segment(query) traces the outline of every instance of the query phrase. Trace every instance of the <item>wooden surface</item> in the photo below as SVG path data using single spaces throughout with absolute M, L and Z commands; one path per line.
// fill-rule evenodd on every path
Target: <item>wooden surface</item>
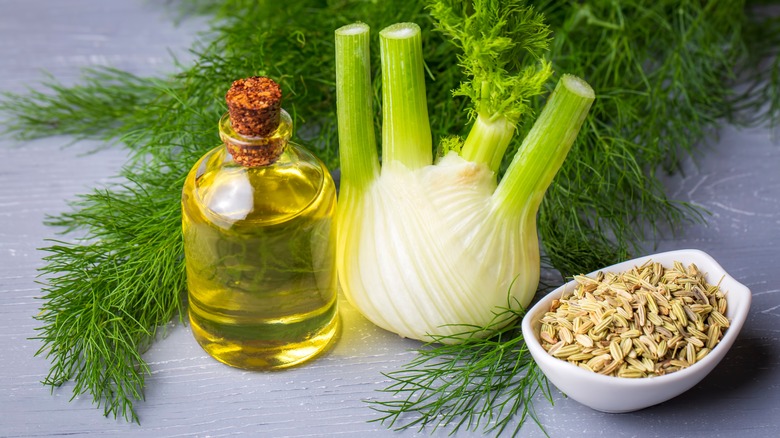
M 0 398 L 0 436 L 108 435 L 113 436 L 217 436 L 243 433 L 255 436 L 366 436 L 415 436 L 415 432 L 392 433 L 370 420 L 376 416 L 362 401 L 377 397 L 374 391 L 386 385 L 381 372 L 393 370 L 410 359 L 416 342 L 402 340 L 370 325 L 345 304 L 341 307 L 345 325 L 344 336 L 331 353 L 304 367 L 274 374 L 238 371 L 214 362 L 197 346 L 186 326 L 175 327 L 145 355 L 153 373 L 147 378 L 146 401 L 136 403 L 142 426 L 104 418 L 88 397 L 72 398 L 69 384 L 53 393 L 39 383 L 47 374 L 49 363 L 33 355 L 40 345 L 34 339 L 40 290 L 35 271 L 42 265 L 40 248 L 55 232 L 41 223 L 47 215 L 65 210 L 66 201 L 110 179 L 123 163 L 124 153 L 116 147 L 85 155 L 97 144 L 83 143 L 63 149 L 69 138 L 54 138 L 22 143 L 0 138 Z M 630 414 L 603 414 L 566 399 L 556 389 L 554 408 L 541 398 L 534 403 L 541 422 L 551 436 L 677 436 L 684 437 L 780 436 L 780 251 L 780 148 L 767 128 L 744 131 L 725 129 L 719 141 L 701 149 L 696 159 L 685 163 L 685 176 L 669 178 L 666 185 L 673 197 L 701 205 L 712 213 L 706 225 L 688 225 L 660 242 L 658 249 L 699 248 L 709 253 L 735 277 L 753 290 L 753 305 L 741 336 L 725 360 L 699 385 L 677 398 L 652 408 Z M 0 0 L 0 91 L 18 91 L 39 85 L 45 70 L 66 84 L 75 83 L 83 66 L 108 65 L 142 74 L 162 74 L 173 69 L 168 50 L 187 60 L 187 50 L 204 21 L 192 19 L 174 27 L 171 14 L 156 2 L 137 0 Z M 534 424 L 524 427 L 524 436 L 543 436 Z

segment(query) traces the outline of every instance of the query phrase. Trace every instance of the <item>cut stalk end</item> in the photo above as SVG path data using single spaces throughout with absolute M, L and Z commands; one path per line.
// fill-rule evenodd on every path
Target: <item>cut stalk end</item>
M 348 25 L 343 26 L 336 30 L 336 35 L 345 36 L 358 35 L 365 34 L 369 33 L 370 29 L 368 25 L 360 22 L 356 22 Z
M 568 91 L 581 97 L 584 99 L 595 100 L 595 93 L 591 86 L 584 80 L 576 76 L 568 74 L 564 74 L 560 80 Z
M 401 39 L 412 38 L 419 34 L 420 30 L 416 24 L 410 23 L 398 23 L 389 26 L 385 28 L 380 32 L 380 36 L 384 38 L 391 39 Z

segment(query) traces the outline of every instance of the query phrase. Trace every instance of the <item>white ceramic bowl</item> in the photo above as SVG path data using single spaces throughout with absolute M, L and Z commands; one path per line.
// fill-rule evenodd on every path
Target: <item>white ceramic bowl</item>
M 721 288 L 725 293 L 728 303 L 726 315 L 731 322 L 722 339 L 709 354 L 689 368 L 661 376 L 642 378 L 625 378 L 602 375 L 585 370 L 548 354 L 539 343 L 540 318 L 548 311 L 553 300 L 572 293 L 577 285 L 575 281 L 568 282 L 546 296 L 528 311 L 522 322 L 522 331 L 530 353 L 549 380 L 561 391 L 573 399 L 596 410 L 613 413 L 631 412 L 666 401 L 688 390 L 702 380 L 724 357 L 736 339 L 746 319 L 751 301 L 751 291 L 728 274 L 710 255 L 698 250 L 678 250 L 638 258 L 601 269 L 605 272 L 622 272 L 644 263 L 650 259 L 670 268 L 675 260 L 687 265 L 694 262 L 710 284 L 716 284 L 722 277 Z

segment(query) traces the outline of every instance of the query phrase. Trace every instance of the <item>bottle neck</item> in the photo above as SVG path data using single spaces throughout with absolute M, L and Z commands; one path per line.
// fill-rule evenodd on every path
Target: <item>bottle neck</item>
M 243 136 L 235 131 L 232 126 L 229 115 L 225 114 L 219 121 L 219 132 L 222 140 L 234 161 L 245 167 L 258 167 L 271 165 L 280 157 L 286 148 L 292 133 L 292 119 L 286 111 L 281 110 L 279 124 L 276 130 L 268 136 L 254 137 Z

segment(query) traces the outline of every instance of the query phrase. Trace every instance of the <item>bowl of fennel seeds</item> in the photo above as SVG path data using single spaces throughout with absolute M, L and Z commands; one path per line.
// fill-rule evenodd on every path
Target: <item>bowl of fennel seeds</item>
M 688 390 L 702 380 L 723 358 L 733 344 L 747 317 L 751 299 L 751 291 L 732 277 L 709 255 L 699 250 L 678 250 L 641 257 L 578 276 L 544 297 L 527 312 L 522 322 L 522 329 L 529 351 L 550 382 L 572 399 L 599 411 L 615 413 L 635 411 L 666 401 Z

